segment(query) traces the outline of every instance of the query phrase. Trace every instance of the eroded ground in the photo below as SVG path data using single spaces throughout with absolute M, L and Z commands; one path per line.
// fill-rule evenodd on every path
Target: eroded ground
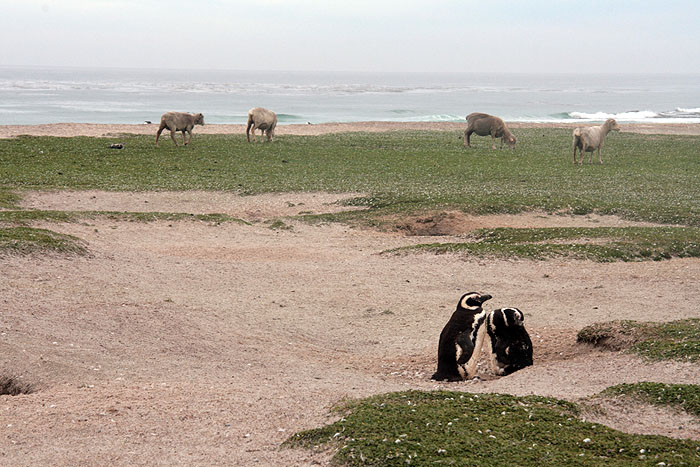
M 529 215 L 476 218 L 453 212 L 397 221 L 397 231 L 378 232 L 336 224 L 309 225 L 285 218 L 292 229 L 272 230 L 266 220 L 308 212 L 320 213 L 346 209 L 336 202 L 357 194 L 287 194 L 242 197 L 207 193 L 29 193 L 23 207 L 41 209 L 226 213 L 249 221 L 251 225 L 189 221 L 139 223 L 101 219 L 69 224 L 36 224 L 86 240 L 90 257 L 0 257 L 0 370 L 36 384 L 40 391 L 29 395 L 0 397 L 0 459 L 3 464 L 151 463 L 301 465 L 327 462 L 326 454 L 278 448 L 291 433 L 327 423 L 331 406 L 344 399 L 409 389 L 440 389 L 536 394 L 576 400 L 615 384 L 642 381 L 700 384 L 697 365 L 678 363 L 647 363 L 633 356 L 595 350 L 574 344 L 576 330 L 595 322 L 617 319 L 665 321 L 698 316 L 700 259 L 623 263 L 553 260 L 547 262 L 468 260 L 452 255 L 379 255 L 385 249 L 437 240 L 422 235 L 441 233 L 440 241 L 455 240 L 473 228 L 504 226 L 628 225 L 617 218 Z M 497 379 L 481 370 L 481 380 L 458 383 L 432 383 L 438 335 L 462 293 L 472 290 L 492 293 L 491 307 L 516 306 L 523 310 L 535 347 L 535 366 Z M 601 404 L 602 409 L 586 415 L 617 427 L 699 439 L 697 422 L 649 411 L 616 408 L 614 403 Z M 446 218 L 451 224 L 440 231 L 417 232 L 399 225 L 443 225 Z

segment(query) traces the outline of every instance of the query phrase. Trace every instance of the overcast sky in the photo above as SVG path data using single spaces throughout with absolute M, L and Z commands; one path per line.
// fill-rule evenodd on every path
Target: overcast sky
M 700 1 L 552 0 L 520 1 L 490 0 L 325 0 L 257 0 L 243 1 L 203 0 L 0 0 L 2 15 L 0 65 L 74 66 L 200 69 L 337 71 L 540 72 L 700 72 Z

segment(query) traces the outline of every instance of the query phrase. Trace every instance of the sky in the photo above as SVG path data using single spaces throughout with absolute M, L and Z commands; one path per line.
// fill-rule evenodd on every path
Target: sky
M 696 0 L 635 1 L 503 0 L 348 0 L 344 1 L 290 0 L 0 0 L 3 21 L 0 30 L 0 66 L 60 66 L 191 69 L 404 72 L 700 73 L 700 2 Z

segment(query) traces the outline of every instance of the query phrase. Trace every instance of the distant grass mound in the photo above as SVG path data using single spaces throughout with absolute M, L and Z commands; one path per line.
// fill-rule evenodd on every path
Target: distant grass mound
M 456 243 L 435 243 L 414 245 L 387 251 L 393 253 L 427 252 L 439 254 L 444 253 L 456 253 L 468 256 L 483 257 L 521 258 L 540 260 L 555 257 L 566 257 L 574 259 L 588 259 L 596 261 L 631 261 L 668 259 L 672 257 L 700 257 L 700 228 L 662 227 L 632 227 L 614 228 L 610 227 L 580 228 L 502 228 L 477 230 L 468 236 L 468 241 Z
M 5 395 L 15 396 L 22 394 L 28 394 L 32 393 L 36 391 L 35 387 L 31 384 L 20 380 L 20 379 L 10 376 L 6 376 L 0 375 L 0 396 Z
M 700 361 L 700 319 L 686 319 L 664 323 L 644 323 L 633 321 L 614 321 L 596 324 L 583 328 L 577 335 L 576 341 L 614 350 L 628 350 L 651 360 L 671 360 L 695 362 Z
M 49 230 L 26 227 L 10 227 L 4 228 L 0 227 L 0 254 L 11 254 L 24 255 L 36 253 L 50 252 L 64 254 L 71 254 L 82 255 L 87 254 L 87 249 L 81 240 L 74 236 L 57 233 Z
M 271 144 L 247 144 L 244 135 L 196 135 L 189 147 L 164 144 L 155 149 L 153 136 L 119 136 L 126 148 L 119 151 L 109 149 L 109 138 L 22 137 L 0 140 L 0 206 L 9 207 L 16 203 L 11 192 L 51 189 L 133 191 L 195 190 L 228 191 L 244 194 L 323 191 L 367 193 L 355 203 L 369 208 L 367 212 L 338 214 L 326 218 L 345 219 L 450 209 L 476 214 L 534 211 L 613 214 L 624 218 L 672 224 L 700 226 L 700 169 L 696 137 L 618 133 L 606 139 L 606 164 L 572 165 L 570 129 L 517 129 L 518 145 L 515 150 L 491 150 L 488 144 L 477 144 L 474 148 L 464 149 L 460 131 L 405 131 L 381 133 L 343 133 L 314 136 L 281 136 Z
M 677 407 L 697 417 L 700 417 L 700 386 L 691 384 L 668 384 L 652 382 L 640 382 L 631 384 L 622 384 L 610 387 L 599 394 L 601 396 L 617 396 L 634 398 L 653 405 Z
M 698 443 L 659 436 L 627 434 L 601 425 L 584 422 L 577 418 L 578 406 L 568 402 L 535 396 L 521 397 L 497 394 L 474 394 L 442 391 L 430 392 L 409 391 L 375 396 L 349 404 L 344 417 L 328 426 L 295 434 L 286 443 L 290 445 L 321 449 L 331 447 L 335 449 L 334 462 L 345 465 L 477 465 L 483 466 L 528 465 L 585 465 L 594 466 L 663 465 L 699 464 Z

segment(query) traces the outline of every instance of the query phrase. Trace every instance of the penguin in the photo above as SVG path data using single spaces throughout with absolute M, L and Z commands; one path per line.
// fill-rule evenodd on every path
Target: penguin
M 438 359 L 437 370 L 430 379 L 440 381 L 458 381 L 469 378 L 473 375 L 476 365 L 476 360 L 470 361 L 475 348 L 481 348 L 484 332 L 479 335 L 478 330 L 485 321 L 486 315 L 482 308 L 483 303 L 492 298 L 491 295 L 474 292 L 470 292 L 461 297 L 454 312 L 440 334 L 438 349 Z
M 487 315 L 485 328 L 489 339 L 484 345 L 491 353 L 490 357 L 491 368 L 495 374 L 504 376 L 533 364 L 533 351 L 531 339 L 523 324 L 524 318 L 522 311 L 516 308 L 500 308 L 492 311 Z

